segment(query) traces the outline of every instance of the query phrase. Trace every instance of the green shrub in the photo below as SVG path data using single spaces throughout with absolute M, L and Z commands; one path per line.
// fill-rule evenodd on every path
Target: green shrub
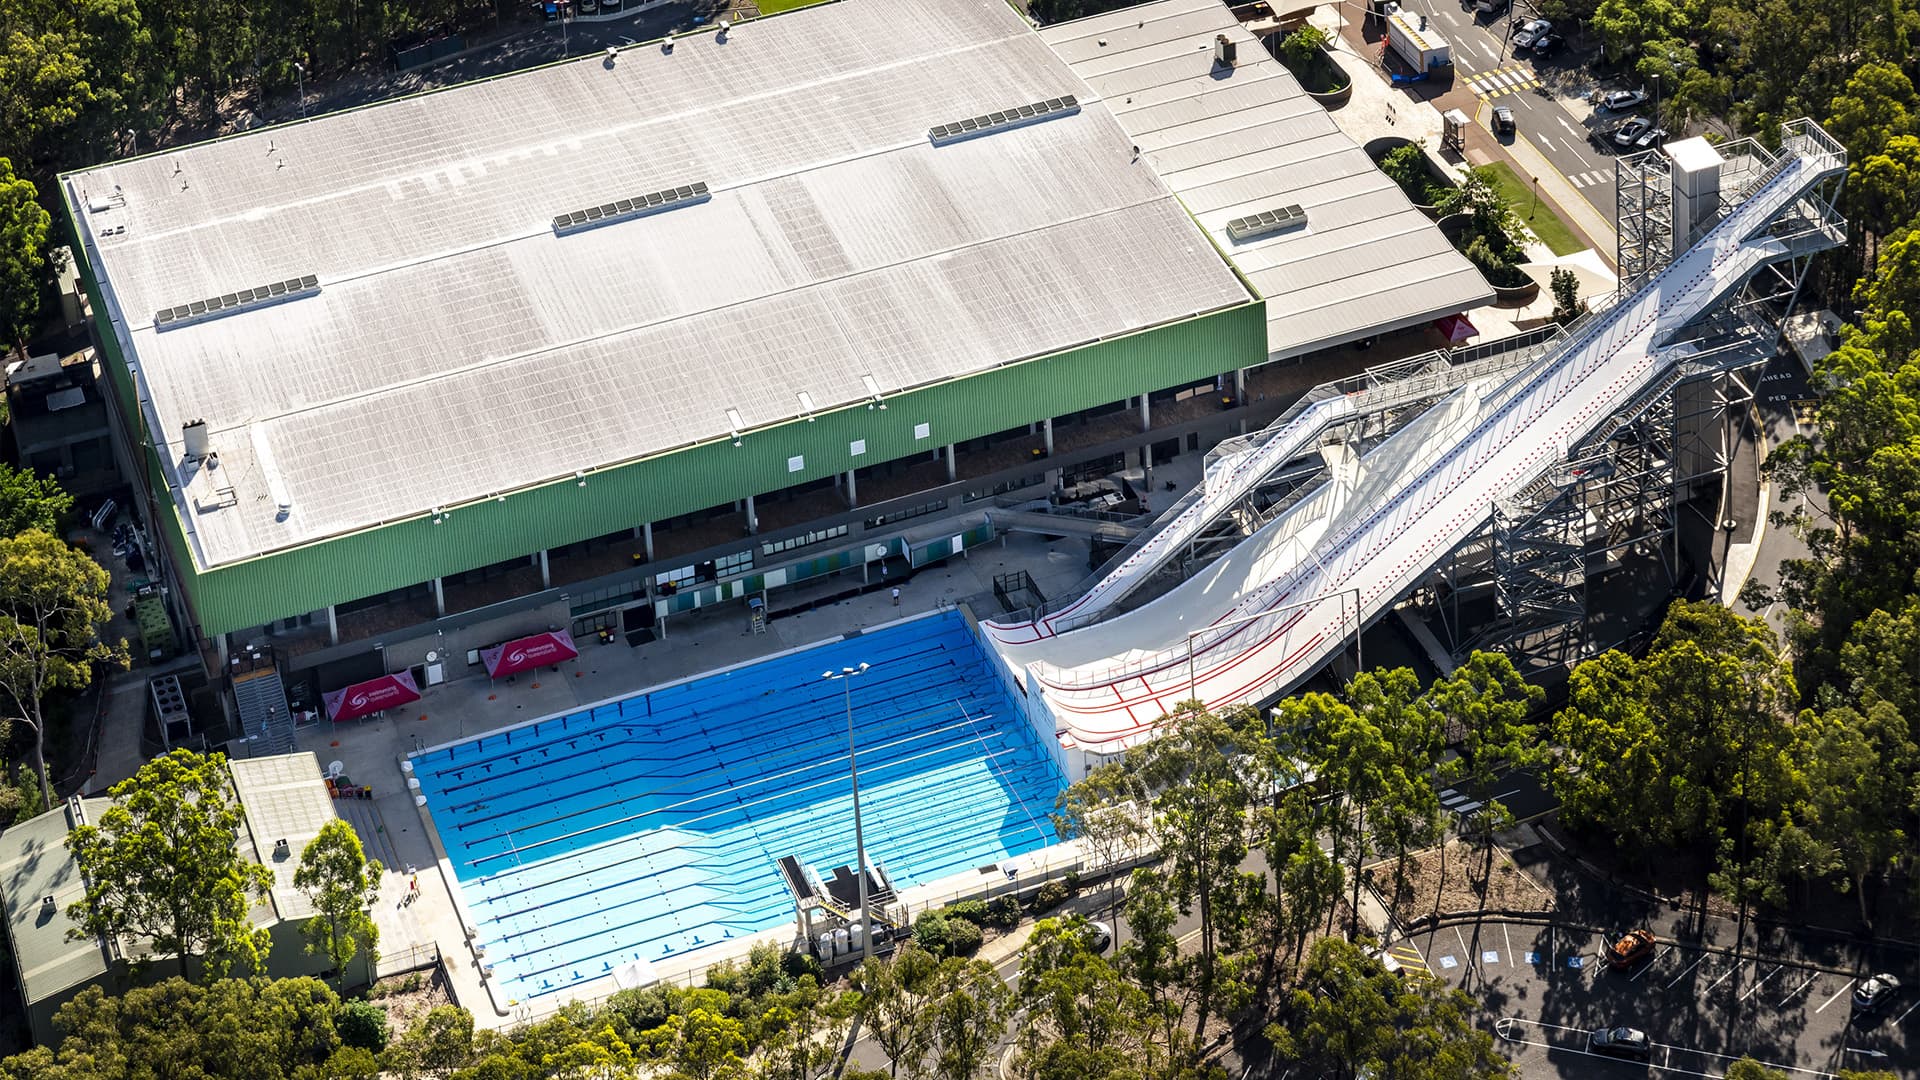
M 1042 885 L 1036 894 L 1033 903 L 1033 909 L 1037 912 L 1050 911 L 1066 901 L 1071 894 L 1067 886 L 1060 881 L 1050 880 Z
M 1013 929 L 1019 924 L 1022 914 L 1018 900 L 1010 895 L 1004 895 L 994 899 L 987 907 L 985 926 L 1005 930 Z
M 957 918 L 947 921 L 950 954 L 958 956 L 969 956 L 978 951 L 983 941 L 983 934 L 979 926 L 969 920 Z
M 345 1046 L 337 1050 L 322 1064 L 320 1075 L 328 1080 L 377 1080 L 380 1075 L 380 1067 L 372 1052 L 361 1047 Z
M 937 956 L 945 955 L 949 948 L 952 936 L 951 924 L 944 914 L 938 911 L 928 911 L 920 915 L 913 925 L 913 939 L 923 949 Z
M 387 1012 L 379 1006 L 367 1001 L 350 1001 L 342 1004 L 335 1014 L 335 1028 L 345 1046 L 360 1048 L 377 1053 L 386 1048 L 390 1035 Z
M 1081 885 L 1082 880 L 1080 872 L 1076 869 L 1067 871 L 1063 878 L 1065 886 L 1069 893 L 1077 892 Z
M 976 926 L 984 925 L 987 909 L 985 901 L 978 899 L 967 899 L 954 902 L 946 907 L 945 913 L 950 919 L 955 918 L 963 919 L 972 923 Z

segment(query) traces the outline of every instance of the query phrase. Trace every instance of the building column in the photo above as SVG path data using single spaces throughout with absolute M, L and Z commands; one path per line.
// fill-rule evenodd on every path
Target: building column
M 845 494 L 849 508 L 858 507 L 857 484 L 855 469 L 848 469 L 845 474 Z
M 551 581 L 549 554 L 547 549 L 541 549 L 538 553 L 538 563 L 540 571 L 540 576 L 543 590 L 552 588 Z
M 1050 457 L 1054 455 L 1055 449 L 1053 419 L 1049 417 L 1042 422 L 1042 431 L 1044 438 L 1044 447 L 1046 455 Z
M 1140 427 L 1143 432 L 1151 430 L 1150 403 L 1148 395 L 1144 393 L 1139 397 L 1139 405 Z
M 337 620 L 336 607 L 330 604 L 325 609 L 326 620 L 330 645 L 339 645 L 339 633 Z
M 432 590 L 436 613 L 436 617 L 444 617 L 446 613 L 443 583 L 442 577 L 437 576 L 431 580 Z
M 215 636 L 216 653 L 219 664 L 224 674 L 230 660 L 228 637 L 223 633 Z
M 1238 368 L 1234 374 L 1234 393 L 1236 405 L 1243 405 L 1246 394 L 1247 368 Z
M 744 511 L 747 527 L 747 533 L 756 534 L 758 530 L 758 523 L 754 495 L 747 495 L 744 500 Z
M 656 557 L 653 532 L 651 523 L 647 522 L 642 525 L 639 530 L 644 546 L 645 559 L 649 562 L 654 561 Z
M 948 483 L 957 481 L 957 466 L 955 456 L 955 444 L 947 444 L 944 452 L 946 460 Z

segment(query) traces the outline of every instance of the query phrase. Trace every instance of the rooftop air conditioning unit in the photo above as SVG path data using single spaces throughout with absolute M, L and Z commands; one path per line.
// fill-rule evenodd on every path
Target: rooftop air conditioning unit
M 182 424 L 182 433 L 186 459 L 191 462 L 203 461 L 210 453 L 210 432 L 204 419 L 193 419 Z

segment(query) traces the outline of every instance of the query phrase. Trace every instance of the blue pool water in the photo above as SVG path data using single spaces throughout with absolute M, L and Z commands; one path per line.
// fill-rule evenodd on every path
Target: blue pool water
M 415 757 L 414 767 L 482 945 L 507 998 L 529 1000 L 608 973 L 632 959 L 653 960 L 790 921 L 794 909 L 773 860 L 791 853 L 824 875 L 855 862 L 842 685 L 821 679 L 821 671 L 867 662 L 874 667 L 852 683 L 866 850 L 902 888 L 988 864 L 1053 842 L 1047 818 L 1063 780 L 1001 684 L 961 616 L 949 612 L 456 744 Z

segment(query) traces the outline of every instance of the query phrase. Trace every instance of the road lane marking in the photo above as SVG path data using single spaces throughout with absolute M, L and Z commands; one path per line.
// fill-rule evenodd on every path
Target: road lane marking
M 1855 981 L 1850 979 L 1844 985 L 1815 1010 L 1816 1015 L 1822 1012 L 1841 996 L 1851 989 Z
M 1630 977 L 1630 982 L 1635 981 L 1653 969 L 1659 958 L 1670 950 L 1664 946 L 1645 962 L 1641 967 L 1640 970 Z
M 1555 149 L 1551 143 L 1544 134 L 1536 133 L 1536 139 L 1549 150 Z
M 1779 1000 L 1776 1007 L 1783 1007 L 1818 978 L 1820 973 L 1815 971 L 1802 983 Z
M 1569 120 L 1564 116 L 1560 116 L 1556 118 L 1561 125 L 1568 133 L 1576 138 L 1580 137 L 1581 131 Z
M 1708 955 L 1704 953 L 1672 980 L 1666 984 L 1664 988 L 1670 988 L 1679 982 L 1707 959 Z

